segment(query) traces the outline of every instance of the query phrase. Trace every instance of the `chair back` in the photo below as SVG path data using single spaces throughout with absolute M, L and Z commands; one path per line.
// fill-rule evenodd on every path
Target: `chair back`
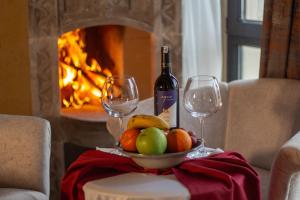
M 49 196 L 49 176 L 50 154 L 50 135 L 51 135 L 49 122 L 43 119 L 35 117 L 4 115 L 0 115 L 0 187 L 24 189 L 29 189 L 41 192 Z
M 269 170 L 275 155 L 281 146 L 300 129 L 300 81 L 287 79 L 266 79 L 244 80 L 234 81 L 228 84 L 228 106 L 225 139 L 225 149 L 239 152 L 246 157 L 252 165 L 259 167 L 264 168 Z

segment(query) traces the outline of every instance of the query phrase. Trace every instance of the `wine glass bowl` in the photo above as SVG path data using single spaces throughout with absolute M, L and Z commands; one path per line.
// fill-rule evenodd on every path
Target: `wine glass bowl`
M 119 135 L 123 132 L 123 117 L 128 115 L 132 113 L 137 107 L 139 99 L 138 91 L 136 83 L 134 78 L 129 76 L 123 76 L 125 77 L 117 76 L 111 76 L 106 79 L 102 92 L 102 105 L 104 109 L 109 115 L 109 116 L 114 117 L 119 119 L 119 123 L 120 129 L 117 134 L 115 133 L 111 133 L 117 141 Z
M 208 87 L 206 88 L 202 87 L 204 88 L 195 89 L 186 92 L 184 100 L 185 107 L 188 112 L 190 112 L 193 117 L 208 117 L 214 113 L 219 109 L 219 107 L 216 101 L 215 93 Z
M 201 154 L 197 156 L 206 156 L 207 152 L 205 151 L 204 138 L 204 126 L 203 128 L 204 119 L 210 116 L 215 113 L 221 108 L 222 104 L 219 86 L 216 78 L 212 76 L 204 75 L 194 76 L 189 78 L 187 82 L 184 90 L 183 103 L 186 110 L 194 117 L 199 119 L 200 123 L 200 130 L 202 143 Z

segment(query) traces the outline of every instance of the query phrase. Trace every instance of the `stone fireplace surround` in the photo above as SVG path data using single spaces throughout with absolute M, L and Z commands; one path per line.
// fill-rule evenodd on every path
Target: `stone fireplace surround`
M 158 75 L 160 68 L 159 63 L 160 55 L 159 57 L 160 46 L 166 44 L 170 46 L 172 50 L 173 72 L 180 82 L 181 79 L 181 1 L 175 0 L 66 0 L 29 0 L 29 37 L 32 99 L 32 115 L 44 117 L 50 121 L 52 128 L 52 147 L 51 170 L 51 199 L 59 199 L 59 189 L 60 179 L 64 172 L 63 155 L 63 142 L 70 142 L 85 146 L 95 146 L 97 145 L 108 146 L 112 144 L 112 139 L 105 129 L 105 124 L 78 120 L 62 117 L 60 113 L 60 95 L 58 83 L 58 76 L 57 39 L 62 33 L 73 30 L 76 28 L 82 28 L 101 25 L 120 25 L 133 27 L 153 34 L 155 39 L 153 46 L 156 54 L 156 75 Z

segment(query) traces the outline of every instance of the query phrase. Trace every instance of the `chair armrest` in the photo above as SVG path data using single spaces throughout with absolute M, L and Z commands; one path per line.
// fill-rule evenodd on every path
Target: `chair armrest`
M 271 175 L 271 179 L 269 193 L 269 200 L 280 200 L 284 199 L 289 200 L 293 200 L 300 199 L 300 132 L 299 132 L 283 145 L 278 153 L 272 166 Z

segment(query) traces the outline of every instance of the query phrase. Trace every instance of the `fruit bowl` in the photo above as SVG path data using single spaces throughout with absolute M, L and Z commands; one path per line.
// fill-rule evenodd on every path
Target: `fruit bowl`
M 187 151 L 172 153 L 166 153 L 159 155 L 147 155 L 125 151 L 120 147 L 118 147 L 118 149 L 121 153 L 126 155 L 130 157 L 136 164 L 147 169 L 163 169 L 172 167 L 177 165 L 184 161 L 185 157 L 186 159 L 187 154 L 200 148 L 200 141 L 197 141 L 197 142 L 196 146 L 191 149 Z

